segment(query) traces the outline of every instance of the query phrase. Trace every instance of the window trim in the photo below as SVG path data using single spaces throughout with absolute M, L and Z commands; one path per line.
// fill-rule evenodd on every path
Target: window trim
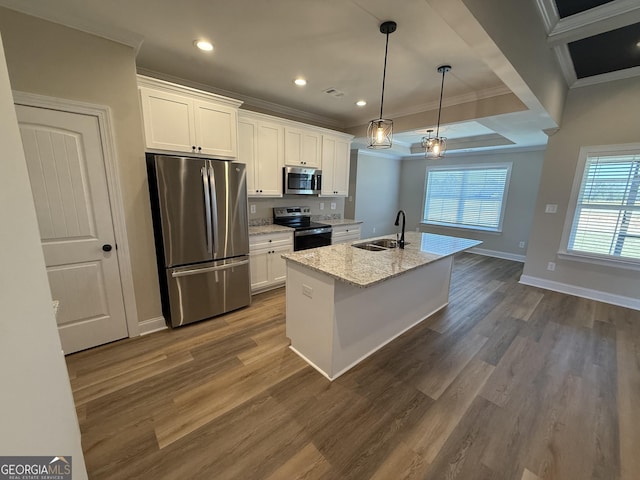
M 635 270 L 640 270 L 640 259 L 636 260 L 592 253 L 575 251 L 569 250 L 568 243 L 570 239 L 572 227 L 577 206 L 578 195 L 579 195 L 587 159 L 592 156 L 638 155 L 640 152 L 640 143 L 632 143 L 628 144 L 587 146 L 580 147 L 577 165 L 575 170 L 573 183 L 564 223 L 558 256 L 563 259 L 581 262 Z
M 422 218 L 420 222 L 421 225 L 443 228 L 460 229 L 468 231 L 473 231 L 491 234 L 502 234 L 505 214 L 507 207 L 508 194 L 510 189 L 510 182 L 513 165 L 513 162 L 493 162 L 489 163 L 473 163 L 438 165 L 428 165 L 426 168 L 423 186 Z M 424 218 L 427 200 L 427 188 L 429 171 L 464 170 L 477 170 L 490 169 L 492 168 L 505 168 L 507 169 L 500 213 L 499 223 L 497 228 L 492 228 L 473 225 L 466 226 L 459 224 L 454 224 L 428 221 Z

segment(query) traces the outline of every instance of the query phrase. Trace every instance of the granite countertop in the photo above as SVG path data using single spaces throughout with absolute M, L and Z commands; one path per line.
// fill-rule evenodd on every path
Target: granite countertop
M 349 244 L 340 244 L 284 254 L 281 256 L 287 260 L 326 274 L 337 279 L 359 287 L 367 287 L 438 260 L 481 244 L 483 242 L 467 239 L 426 233 L 406 232 L 405 237 L 407 243 L 404 249 L 395 248 L 382 251 L 370 251 L 357 248 Z M 390 235 L 363 240 L 355 243 L 362 243 L 380 238 L 396 238 Z
M 280 233 L 292 232 L 295 230 L 292 228 L 280 225 L 272 224 L 268 224 L 270 225 L 249 226 L 249 236 L 252 236 L 265 234 Z
M 318 220 L 318 223 L 321 223 L 333 226 L 354 225 L 360 224 L 364 223 L 361 221 L 350 219 L 331 219 L 329 220 Z

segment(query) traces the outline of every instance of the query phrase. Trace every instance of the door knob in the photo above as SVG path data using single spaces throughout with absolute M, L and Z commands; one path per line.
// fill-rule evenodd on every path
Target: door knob
M 102 247 L 102 250 L 106 252 L 110 252 L 112 249 L 112 245 L 108 244 L 104 244 Z

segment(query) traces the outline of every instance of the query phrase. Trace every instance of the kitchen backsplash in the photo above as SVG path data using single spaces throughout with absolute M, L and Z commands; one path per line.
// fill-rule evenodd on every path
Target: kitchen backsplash
M 344 211 L 345 197 L 320 197 L 308 195 L 284 195 L 283 198 L 248 198 L 249 212 L 249 225 L 254 226 L 273 224 L 273 208 L 277 207 L 298 206 L 309 207 L 312 220 L 318 221 L 325 219 L 343 219 Z M 251 213 L 254 206 L 255 208 L 255 213 Z M 332 209 L 332 204 L 335 204 L 335 209 Z

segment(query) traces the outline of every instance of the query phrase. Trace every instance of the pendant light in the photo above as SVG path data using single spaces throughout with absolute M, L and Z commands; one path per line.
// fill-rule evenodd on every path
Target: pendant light
M 383 119 L 383 107 L 387 59 L 389 34 L 396 31 L 397 25 L 395 21 L 385 21 L 380 26 L 380 32 L 386 35 L 386 43 L 385 50 L 381 100 L 380 109 L 380 114 L 379 118 L 369 122 L 367 135 L 369 139 L 368 148 L 381 149 L 390 148 L 392 145 L 393 125 L 393 121 L 388 119 Z
M 435 137 L 431 137 L 432 130 L 427 130 L 428 136 L 422 138 L 422 147 L 425 148 L 425 156 L 428 158 L 439 158 L 444 155 L 446 148 L 446 137 L 439 137 L 439 131 L 441 115 L 444 83 L 444 78 L 446 73 L 453 68 L 449 65 L 442 65 L 437 68 L 438 72 L 442 74 L 441 90 L 439 104 L 437 125 Z

